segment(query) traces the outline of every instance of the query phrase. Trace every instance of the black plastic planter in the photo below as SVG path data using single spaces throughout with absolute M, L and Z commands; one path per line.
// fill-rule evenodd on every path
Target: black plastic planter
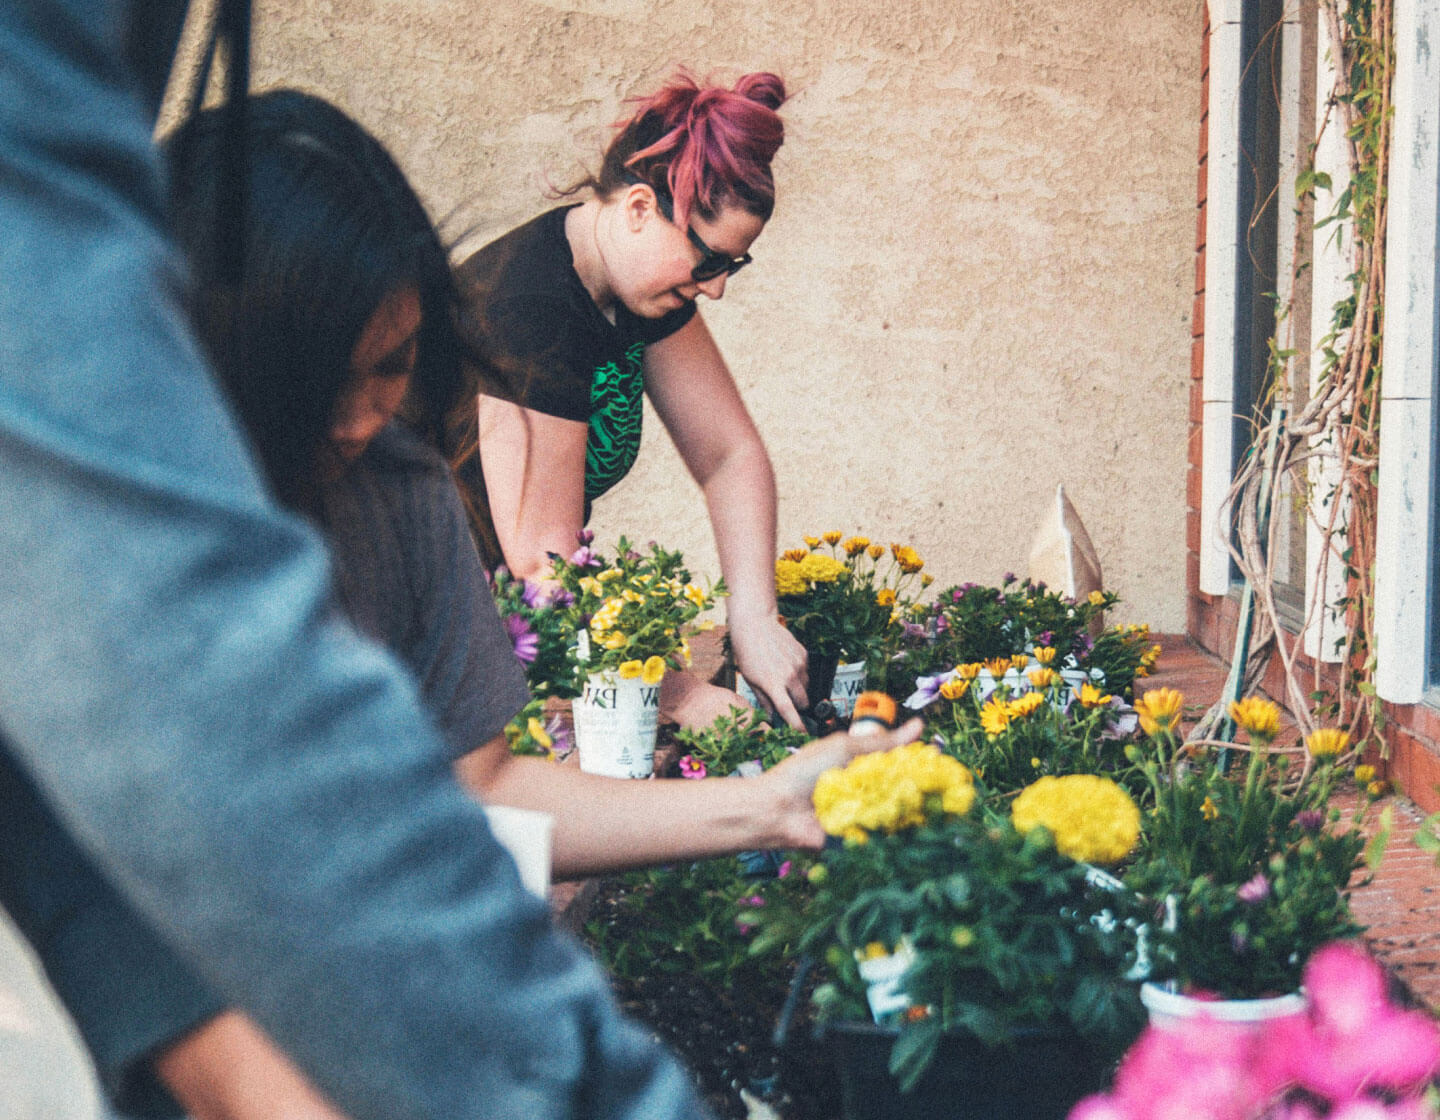
M 808 656 L 808 668 L 807 706 L 812 709 L 822 701 L 829 701 L 839 660 L 839 655 L 820 656 L 810 652 Z
M 841 1088 L 843 1120 L 1064 1120 L 1071 1108 L 1083 1097 L 1106 1087 L 1110 1066 L 1071 1033 L 1018 1030 L 1011 1044 L 990 1049 L 971 1036 L 946 1035 L 931 1065 L 911 1092 L 902 1093 L 888 1070 L 889 1055 L 898 1030 L 859 1022 L 826 1023 L 820 1030 L 820 1039 L 835 1063 Z

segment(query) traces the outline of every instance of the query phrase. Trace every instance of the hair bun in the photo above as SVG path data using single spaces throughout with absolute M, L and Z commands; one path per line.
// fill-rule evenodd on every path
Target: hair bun
M 787 99 L 787 95 L 783 79 L 774 73 L 766 72 L 756 72 L 742 77 L 735 83 L 734 92 L 773 111 L 778 111 Z

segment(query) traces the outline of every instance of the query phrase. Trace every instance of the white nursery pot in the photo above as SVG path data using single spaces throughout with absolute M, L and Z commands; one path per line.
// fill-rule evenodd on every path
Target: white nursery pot
M 1151 981 L 1141 985 L 1140 995 L 1151 1024 L 1160 1029 L 1177 1029 L 1186 1023 L 1203 1016 L 1217 1022 L 1258 1027 L 1266 1022 L 1306 1014 L 1306 1002 L 1303 993 L 1290 993 L 1280 996 L 1255 999 L 1202 999 L 1167 990 L 1165 986 Z
M 864 690 L 867 673 L 867 665 L 864 661 L 857 663 L 841 663 L 837 665 L 831 692 L 830 699 L 838 717 L 848 720 L 853 712 L 857 698 Z
M 646 684 L 639 678 L 623 680 L 614 672 L 604 671 L 589 676 L 582 694 L 572 704 L 575 737 L 581 771 L 616 778 L 647 778 L 652 776 L 658 725 L 660 684 Z

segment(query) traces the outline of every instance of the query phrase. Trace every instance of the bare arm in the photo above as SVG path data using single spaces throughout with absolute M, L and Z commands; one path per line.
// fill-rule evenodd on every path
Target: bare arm
M 480 457 L 496 531 L 507 564 L 518 577 L 542 579 L 550 572 L 548 552 L 569 556 L 576 547 L 576 536 L 583 524 L 584 482 L 587 426 L 581 422 L 556 417 L 491 397 L 478 398 Z
M 858 755 L 911 741 L 920 733 L 920 721 L 914 720 L 896 731 L 861 739 L 838 733 L 814 742 L 758 778 L 638 781 L 608 778 L 535 759 L 512 756 L 501 735 L 455 763 L 460 782 L 484 801 L 549 812 L 555 817 L 552 852 L 554 877 L 564 879 L 674 861 L 714 857 L 753 848 L 818 849 L 826 838 L 813 814 L 811 794 L 819 774 Z
M 162 1052 L 155 1060 L 155 1071 L 193 1120 L 346 1120 L 247 1015 L 231 1009 L 215 1017 Z
M 722 572 L 731 593 L 726 616 L 737 662 L 747 679 L 772 702 L 778 714 L 794 727 L 800 725 L 797 709 L 805 704 L 806 658 L 802 646 L 779 624 L 774 589 L 776 498 L 774 474 L 767 451 L 711 335 L 698 314 L 681 330 L 645 350 L 646 390 L 690 472 L 704 493 L 716 540 Z

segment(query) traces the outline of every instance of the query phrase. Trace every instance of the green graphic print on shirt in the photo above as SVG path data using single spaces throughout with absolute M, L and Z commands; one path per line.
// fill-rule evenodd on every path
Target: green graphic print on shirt
M 589 429 L 587 440 L 585 482 L 585 497 L 587 504 L 606 492 L 620 481 L 631 468 L 639 449 L 643 418 L 643 342 L 635 342 L 624 352 L 623 367 L 612 362 L 596 367 L 592 384 Z

